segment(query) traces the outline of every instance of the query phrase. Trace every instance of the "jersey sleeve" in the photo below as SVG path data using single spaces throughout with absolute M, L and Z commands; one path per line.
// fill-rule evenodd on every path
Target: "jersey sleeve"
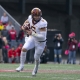
M 27 20 L 30 21 L 32 17 L 33 16 L 29 15 Z
M 45 20 L 41 22 L 40 28 L 48 27 L 47 26 L 47 21 Z

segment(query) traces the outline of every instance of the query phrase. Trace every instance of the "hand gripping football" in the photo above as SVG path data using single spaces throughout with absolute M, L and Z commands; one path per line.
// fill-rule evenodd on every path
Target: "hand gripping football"
M 28 22 L 23 25 L 23 26 L 25 30 L 30 30 L 30 23 Z

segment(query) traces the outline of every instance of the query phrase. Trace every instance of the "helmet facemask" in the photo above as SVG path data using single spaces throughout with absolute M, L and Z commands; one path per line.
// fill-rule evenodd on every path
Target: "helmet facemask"
M 37 22 L 40 21 L 42 14 L 41 10 L 39 8 L 36 8 L 32 9 L 31 13 L 33 20 L 33 21 Z

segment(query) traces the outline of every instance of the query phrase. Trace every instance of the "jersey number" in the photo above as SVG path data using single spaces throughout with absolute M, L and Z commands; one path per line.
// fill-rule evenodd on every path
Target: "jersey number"
M 31 28 L 36 34 L 36 28 L 33 26 L 31 26 Z

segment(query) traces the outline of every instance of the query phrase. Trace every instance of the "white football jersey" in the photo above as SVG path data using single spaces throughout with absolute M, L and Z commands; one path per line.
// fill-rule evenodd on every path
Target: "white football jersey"
M 29 37 L 25 36 L 25 43 L 27 41 Z
M 40 32 L 40 28 L 42 28 L 46 27 L 46 35 L 44 36 L 44 40 L 40 40 L 39 38 L 39 40 L 37 39 L 35 40 L 42 41 L 46 40 L 47 32 L 47 21 L 41 17 L 41 20 L 37 23 L 34 25 L 32 22 L 32 18 L 31 14 L 28 18 L 28 20 L 30 24 L 31 29 L 35 32 L 39 34 Z

